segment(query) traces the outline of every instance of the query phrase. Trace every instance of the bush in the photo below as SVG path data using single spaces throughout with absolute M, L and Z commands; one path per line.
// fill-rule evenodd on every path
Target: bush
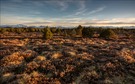
M 94 30 L 90 28 L 84 28 L 82 31 L 83 38 L 84 37 L 93 37 L 94 33 Z
M 59 27 L 56 31 L 56 33 L 60 35 L 61 33 L 61 29 Z
M 82 36 L 82 32 L 83 28 L 81 25 L 79 25 L 76 30 L 76 34 Z
M 57 29 L 55 28 L 51 28 L 51 32 L 54 33 L 56 33 Z
M 66 38 L 68 36 L 67 31 L 65 29 L 63 34 Z
M 43 36 L 44 39 L 51 39 L 53 37 L 53 33 L 51 32 L 50 28 L 45 28 L 43 32 L 44 33 Z
M 117 38 L 117 36 L 115 32 L 112 30 L 110 29 L 107 29 L 103 30 L 100 34 L 101 39 L 102 38 L 109 39 Z
M 76 33 L 75 29 L 72 29 L 70 33 L 70 36 L 73 37 L 77 34 Z
M 0 28 L 0 33 L 2 33 L 6 32 L 6 29 L 4 28 Z

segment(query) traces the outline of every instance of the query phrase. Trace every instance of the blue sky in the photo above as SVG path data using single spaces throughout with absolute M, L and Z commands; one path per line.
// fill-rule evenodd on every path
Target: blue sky
M 33 25 L 37 26 L 41 25 L 56 26 L 75 26 L 79 25 L 79 24 L 88 26 L 91 25 L 102 26 L 107 25 L 107 26 L 111 25 L 116 26 L 124 26 L 129 25 L 134 26 L 135 24 L 135 0 L 0 0 L 0 25 L 10 24 L 11 25 L 18 24 Z

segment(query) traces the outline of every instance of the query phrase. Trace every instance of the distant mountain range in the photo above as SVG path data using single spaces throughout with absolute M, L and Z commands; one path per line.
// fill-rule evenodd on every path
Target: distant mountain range
M 19 28 L 24 27 L 24 28 L 28 26 L 22 24 L 18 24 L 16 25 L 0 25 L 0 27 L 2 27 L 7 28 L 5 27 L 9 28 L 7 27 L 15 28 Z
M 45 28 L 47 26 L 29 26 L 21 24 L 16 24 L 18 25 L 0 25 L 0 27 L 5 28 Z
M 0 28 L 44 28 L 48 26 L 29 26 L 21 24 L 16 24 L 18 25 L 0 25 Z M 89 27 L 100 28 L 98 27 L 107 28 L 124 28 L 131 29 L 135 29 L 135 26 L 119 26 L 121 27 L 113 26 L 91 26 Z M 58 26 L 55 28 L 75 28 L 73 27 L 66 27 Z M 87 27 L 88 27 L 88 26 L 87 25 Z

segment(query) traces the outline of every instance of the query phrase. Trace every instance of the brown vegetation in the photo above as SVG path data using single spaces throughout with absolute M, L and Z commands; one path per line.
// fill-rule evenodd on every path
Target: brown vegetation
M 63 36 L 63 30 L 50 30 L 54 32 L 59 32 L 59 34 L 55 33 L 52 39 L 48 39 L 48 40 L 40 38 L 33 39 L 29 38 L 6 38 L 8 37 L 5 33 L 1 33 L 0 36 L 2 37 L 0 41 L 0 84 L 9 84 L 7 83 L 16 84 L 20 84 L 24 83 L 29 84 L 90 84 L 88 83 L 97 84 L 134 84 L 135 82 L 135 43 L 135 39 L 130 37 L 130 38 L 123 37 L 123 33 L 116 32 L 119 38 L 117 39 L 105 39 L 92 36 L 85 36 L 85 38 L 71 37 L 72 36 L 68 37 Z M 23 37 L 24 33 L 29 34 L 31 34 L 28 36 L 34 37 L 35 36 L 35 32 L 32 32 L 28 33 L 24 32 L 21 34 L 14 33 L 12 32 L 8 32 L 9 37 L 10 36 L 19 36 Z M 92 29 L 93 34 L 99 34 L 101 30 L 97 30 L 99 31 Z M 42 37 L 43 33 L 41 32 L 36 32 L 37 36 L 38 37 Z M 84 35 L 82 31 L 82 33 L 80 33 L 81 29 L 81 27 L 77 34 Z M 67 28 L 66 32 L 70 32 L 72 30 L 68 29 Z M 74 30 L 77 32 L 77 29 Z M 33 31 L 35 30 L 30 30 Z M 87 37 L 92 37 L 90 38 Z

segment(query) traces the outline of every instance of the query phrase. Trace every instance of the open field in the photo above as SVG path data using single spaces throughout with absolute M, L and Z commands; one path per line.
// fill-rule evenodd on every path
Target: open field
M 0 0 L 0 84 L 135 84 L 135 0 Z
M 7 33 L 9 34 L 4 33 L 4 34 L 5 35 L 1 34 L 0 45 L 0 84 L 9 84 L 7 83 L 16 84 L 43 84 L 41 83 L 48 84 L 82 84 L 88 84 L 92 83 L 101 84 L 131 84 L 135 83 L 135 40 L 130 38 L 113 39 L 107 40 L 100 38 L 67 38 L 54 36 L 55 38 L 48 40 L 38 38 L 42 37 L 42 33 L 37 34 L 33 33 L 27 33 L 30 35 L 25 34 Z M 36 40 L 29 37 L 35 37 L 37 36 Z M 23 36 L 24 38 L 19 38 L 19 35 Z M 15 37 L 17 38 L 11 38 L 13 34 L 13 37 L 17 36 Z

